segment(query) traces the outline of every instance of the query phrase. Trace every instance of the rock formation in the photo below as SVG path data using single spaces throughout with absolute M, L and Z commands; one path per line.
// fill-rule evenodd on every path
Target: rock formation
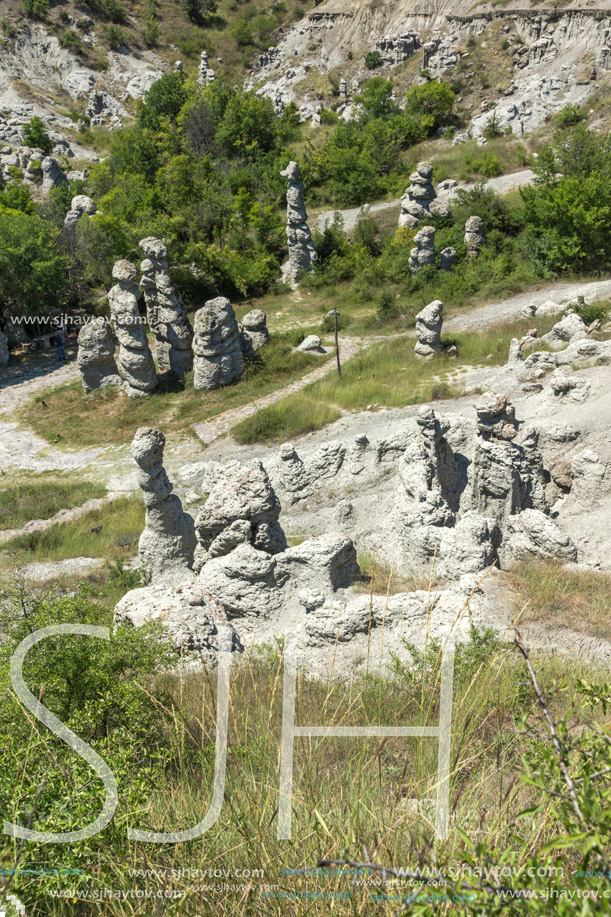
M 587 339 L 587 331 L 586 326 L 580 316 L 575 313 L 569 313 L 559 322 L 555 324 L 550 332 L 544 335 L 539 339 L 540 343 L 544 344 L 552 350 L 559 350 L 565 347 L 570 340 L 577 339 Z
M 269 333 L 266 322 L 266 313 L 259 309 L 255 309 L 245 314 L 239 324 L 240 340 L 244 355 L 248 358 L 252 358 L 258 350 L 266 344 L 269 340 Z
M 406 226 L 411 229 L 430 216 L 430 203 L 435 199 L 435 192 L 432 181 L 433 167 L 430 162 L 422 161 L 416 167 L 416 171 L 410 175 L 410 184 L 401 198 L 401 209 L 398 223 L 399 227 Z
M 245 363 L 240 340 L 240 334 L 232 304 L 224 297 L 218 297 L 209 301 L 195 313 L 193 346 L 194 362 L 194 387 L 199 390 L 210 390 L 237 381 L 244 371 Z
M 195 569 L 199 569 L 212 558 L 228 554 L 240 544 L 249 544 L 258 550 L 270 554 L 276 554 L 286 549 L 286 539 L 279 523 L 280 505 L 265 469 L 260 462 L 254 461 L 249 465 L 244 467 L 235 475 L 220 481 L 212 490 L 195 523 L 198 544 L 195 556 Z
M 449 271 L 453 269 L 456 259 L 457 254 L 455 248 L 450 246 L 443 249 L 440 254 L 440 266 L 441 270 Z
M 4 333 L 0 331 L 0 366 L 7 366 L 9 361 L 9 355 L 8 342 L 6 337 Z
M 167 476 L 163 464 L 163 455 L 165 440 L 163 433 L 154 429 L 144 427 L 138 429 L 132 442 L 131 451 L 138 468 L 138 482 L 142 490 L 146 512 L 145 528 L 139 540 L 139 557 L 144 567 L 154 576 L 185 573 L 192 567 L 196 542 L 193 518 L 183 511 L 179 497 L 172 493 L 173 487 Z
M 410 250 L 409 267 L 411 272 L 415 273 L 421 268 L 426 265 L 434 265 L 435 261 L 435 229 L 431 226 L 425 226 L 414 236 L 414 247 Z
M 56 160 L 50 156 L 46 156 L 42 161 L 41 165 L 43 177 L 42 178 L 42 192 L 45 196 L 49 194 L 52 188 L 67 184 L 68 181 L 66 176 L 59 166 Z
M 208 55 L 206 51 L 202 51 L 200 55 L 200 62 L 198 68 L 198 73 L 197 82 L 204 87 L 215 80 L 215 71 L 209 67 Z
M 416 333 L 418 340 L 414 348 L 416 356 L 422 359 L 430 359 L 433 355 L 441 350 L 441 332 L 443 321 L 443 305 L 441 301 L 435 299 L 416 315 Z
M 117 282 L 110 290 L 108 296 L 111 314 L 119 344 L 119 369 L 122 377 L 126 383 L 126 392 L 129 397 L 142 397 L 157 387 L 157 376 L 145 329 L 140 317 L 138 306 L 139 289 L 135 282 L 137 270 L 134 264 L 125 260 L 119 260 L 114 265 L 112 275 Z
M 292 160 L 280 174 L 288 179 L 287 190 L 287 222 L 286 233 L 288 248 L 288 261 L 283 267 L 283 278 L 292 285 L 297 284 L 300 275 L 309 271 L 317 256 L 312 242 L 310 230 L 307 221 L 307 214 L 305 204 L 303 182 L 301 181 L 299 165 Z
M 83 390 L 87 394 L 101 387 L 110 386 L 117 386 L 122 384 L 114 357 L 117 341 L 109 324 L 105 321 L 94 321 L 82 326 L 78 336 L 78 345 L 77 364 L 80 371 Z
M 481 248 L 485 243 L 485 239 L 484 224 L 482 218 L 478 216 L 472 216 L 466 221 L 465 228 L 465 233 L 464 240 L 468 250 L 468 257 L 477 257 Z
M 97 212 L 97 208 L 95 202 L 89 197 L 85 195 L 77 195 L 72 198 L 70 210 L 67 213 L 64 220 L 64 227 L 71 230 L 76 224 L 83 214 L 92 215 Z
M 155 348 L 159 374 L 180 378 L 193 368 L 192 344 L 193 332 L 184 302 L 174 286 L 168 272 L 167 252 L 166 247 L 161 240 L 150 237 L 141 240 L 139 245 L 146 257 L 141 263 L 142 276 L 141 281 L 147 309 L 148 326 L 155 336 Z
M 320 337 L 316 335 L 308 335 L 297 347 L 296 349 L 301 352 L 324 354 L 328 352 L 322 347 L 322 345 Z

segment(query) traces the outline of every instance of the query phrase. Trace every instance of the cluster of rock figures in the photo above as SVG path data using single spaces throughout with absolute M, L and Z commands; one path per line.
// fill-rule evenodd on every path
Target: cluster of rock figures
M 194 369 L 194 387 L 199 390 L 214 389 L 238 380 L 245 369 L 245 360 L 269 340 L 265 312 L 252 309 L 238 325 L 231 302 L 222 296 L 212 299 L 196 312 L 192 328 L 183 300 L 175 288 L 168 272 L 166 247 L 160 240 L 150 237 L 139 242 L 145 257 L 140 266 L 141 278 L 138 286 L 136 265 L 126 260 L 117 260 L 112 271 L 115 282 L 108 295 L 112 325 L 103 319 L 90 322 L 79 331 L 77 360 L 86 394 L 105 386 L 122 386 L 129 397 L 145 396 L 157 387 L 159 378 L 182 378 L 189 370 Z M 146 331 L 147 325 L 155 337 L 156 370 Z M 146 305 L 146 325 L 140 315 L 139 302 L 142 291 Z M 119 348 L 117 361 L 114 356 L 118 342 Z
M 139 558 L 152 577 L 151 584 L 127 593 L 115 608 L 116 621 L 139 625 L 153 618 L 164 622 L 184 649 L 216 656 L 220 626 L 232 628 L 234 649 L 289 634 L 309 653 L 367 639 L 384 628 L 389 646 L 400 631 L 408 640 L 421 632 L 433 608 L 437 627 L 449 626 L 467 602 L 470 622 L 486 622 L 491 606 L 480 584 L 483 571 L 493 566 L 505 569 L 520 559 L 544 558 L 575 562 L 579 551 L 570 536 L 557 527 L 549 505 L 561 491 L 588 505 L 608 470 L 591 449 L 575 452 L 570 463 L 563 460 L 570 437 L 519 423 L 507 395 L 490 390 L 476 400 L 472 417 L 438 415 L 428 404 L 377 443 L 363 433 L 351 442 L 329 441 L 304 460 L 288 442 L 264 462 L 201 462 L 183 466 L 179 473 L 188 504 L 200 502 L 199 513 L 186 513 L 162 465 L 165 436 L 156 429 L 139 428 L 131 445 L 146 508 L 146 525 L 139 544 Z M 569 370 L 576 365 L 611 364 L 611 342 L 594 341 L 577 315 L 563 317 L 549 336 L 550 351 L 521 354 L 525 342 L 514 341 L 500 378 L 541 391 L 550 379 L 549 398 L 563 398 L 575 393 Z M 426 573 L 434 565 L 435 575 L 447 584 L 432 594 L 423 589 L 386 596 L 355 593 L 351 588 L 360 578 L 357 549 L 405 572 Z M 295 546 L 288 546 L 284 524 L 313 535 Z

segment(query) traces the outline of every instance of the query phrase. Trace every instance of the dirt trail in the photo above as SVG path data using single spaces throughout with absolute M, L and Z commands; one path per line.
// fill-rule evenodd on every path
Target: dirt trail
M 502 195 L 525 185 L 532 183 L 535 175 L 529 168 L 520 171 L 490 179 L 483 184 L 486 189 L 491 189 Z M 314 218 L 316 228 L 323 232 L 326 221 L 332 221 L 335 212 L 339 212 L 343 218 L 345 231 L 350 232 L 355 228 L 361 207 L 325 211 Z M 400 199 L 387 202 L 383 202 L 367 205 L 371 214 L 391 209 L 397 209 L 397 221 L 400 203 Z M 459 183 L 457 187 L 448 192 L 438 194 L 439 200 L 450 201 L 455 197 L 458 190 L 464 190 L 474 187 L 474 183 Z
M 336 370 L 336 363 L 334 358 L 297 380 L 282 388 L 250 403 L 227 411 L 207 421 L 191 425 L 203 443 L 208 444 L 229 432 L 233 426 L 262 409 L 322 378 L 330 372 Z M 340 355 L 344 363 L 371 342 L 368 340 L 353 338 L 340 339 Z

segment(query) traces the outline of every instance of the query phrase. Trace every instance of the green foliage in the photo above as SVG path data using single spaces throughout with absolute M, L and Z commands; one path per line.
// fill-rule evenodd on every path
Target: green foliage
M 382 60 L 380 52 L 376 50 L 374 50 L 366 53 L 364 60 L 365 66 L 369 69 L 375 69 L 381 66 Z
M 159 130 L 161 123 L 160 119 L 166 117 L 175 123 L 180 111 L 187 101 L 188 95 L 185 85 L 185 77 L 180 71 L 174 71 L 163 75 L 160 79 L 156 80 L 145 95 L 144 102 L 139 113 L 139 123 L 145 128 L 149 128 L 153 130 Z
M 126 24 L 128 19 L 127 11 L 118 0 L 85 0 L 86 4 L 92 12 L 105 19 L 117 24 Z
M 36 212 L 36 206 L 31 197 L 30 189 L 27 185 L 12 183 L 5 187 L 0 195 L 0 209 L 5 208 L 23 212 L 31 215 Z
M 187 14 L 192 21 L 199 25 L 203 24 L 216 12 L 217 8 L 216 0 L 181 0 Z
M 0 205 L 0 306 L 17 314 L 32 314 L 41 313 L 51 308 L 55 309 L 63 302 L 65 273 L 68 263 L 67 258 L 57 249 L 58 230 L 35 214 L 16 210 L 6 209 Z
M 0 492 L 0 530 L 19 528 L 31 519 L 48 519 L 62 509 L 70 509 L 83 503 L 88 499 L 98 498 L 106 495 L 106 488 L 96 483 L 75 478 L 59 477 L 53 473 L 42 473 L 35 476 L 25 476 L 18 484 L 6 487 Z
M 356 100 L 362 104 L 368 117 L 373 119 L 386 117 L 391 114 L 398 114 L 399 108 L 392 99 L 393 86 L 391 82 L 380 77 L 374 77 L 365 84 L 362 94 Z
M 64 48 L 77 52 L 81 47 L 81 40 L 78 34 L 72 29 L 68 29 L 68 30 L 60 34 L 58 39 L 61 46 Z
M 45 155 L 49 155 L 53 148 L 53 143 L 48 134 L 40 117 L 34 116 L 23 128 L 23 140 L 25 145 L 36 149 L 40 149 Z
M 576 104 L 570 103 L 562 108 L 554 117 L 554 121 L 559 128 L 565 128 L 574 126 L 587 119 L 588 115 L 586 111 Z
M 406 95 L 405 108 L 406 115 L 418 120 L 422 127 L 426 128 L 428 133 L 447 122 L 452 111 L 455 95 L 447 83 L 434 80 L 420 86 L 413 86 Z
M 23 0 L 23 9 L 30 18 L 37 20 L 46 20 L 49 10 L 50 4 L 49 0 Z
M 144 41 L 147 47 L 152 48 L 157 46 L 159 35 L 159 24 L 157 18 L 153 15 L 149 15 L 146 20 L 144 30 Z
M 485 152 L 482 156 L 476 157 L 467 161 L 467 165 L 473 172 L 486 178 L 491 178 L 503 174 L 503 166 L 497 154 L 490 152 Z
M 492 140 L 503 136 L 504 132 L 502 128 L 496 111 L 493 111 L 492 116 L 487 121 L 484 127 L 483 136 L 488 140 Z
M 127 43 L 126 37 L 123 31 L 115 24 L 111 24 L 106 30 L 105 36 L 109 47 L 113 50 L 115 50 L 122 45 L 126 45 Z

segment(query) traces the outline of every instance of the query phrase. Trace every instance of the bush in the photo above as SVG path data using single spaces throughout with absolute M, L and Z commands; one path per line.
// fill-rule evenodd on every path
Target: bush
M 183 4 L 184 8 L 192 22 L 199 24 L 206 22 L 217 9 L 217 3 L 213 0 L 183 0 Z
M 376 69 L 382 64 L 382 60 L 380 52 L 376 50 L 366 53 L 364 60 L 367 69 Z
M 504 136 L 504 132 L 501 126 L 497 113 L 495 111 L 485 125 L 483 132 L 483 136 L 488 140 L 496 139 Z
M 585 111 L 576 104 L 566 104 L 554 117 L 554 123 L 560 128 L 564 128 L 571 127 L 587 119 L 587 112 Z
M 49 0 L 23 0 L 23 6 L 24 10 L 29 17 L 36 20 L 45 20 L 48 14 L 50 5 Z
M 159 25 L 157 19 L 153 17 L 149 17 L 145 23 L 144 34 L 144 42 L 150 49 L 157 46 L 159 35 Z
M 106 32 L 106 40 L 111 50 L 113 50 L 126 43 L 123 31 L 117 26 L 113 24 L 109 26 Z
M 470 167 L 474 173 L 481 175 L 485 178 L 492 178 L 503 174 L 503 166 L 497 154 L 492 152 L 486 152 L 483 156 L 473 159 L 470 163 Z
M 59 35 L 58 41 L 61 47 L 71 50 L 75 52 L 80 50 L 81 44 L 79 35 L 74 30 L 70 29 Z
M 54 145 L 46 130 L 42 119 L 35 115 L 23 128 L 23 140 L 25 145 L 36 149 L 40 149 L 46 155 L 50 154 Z

